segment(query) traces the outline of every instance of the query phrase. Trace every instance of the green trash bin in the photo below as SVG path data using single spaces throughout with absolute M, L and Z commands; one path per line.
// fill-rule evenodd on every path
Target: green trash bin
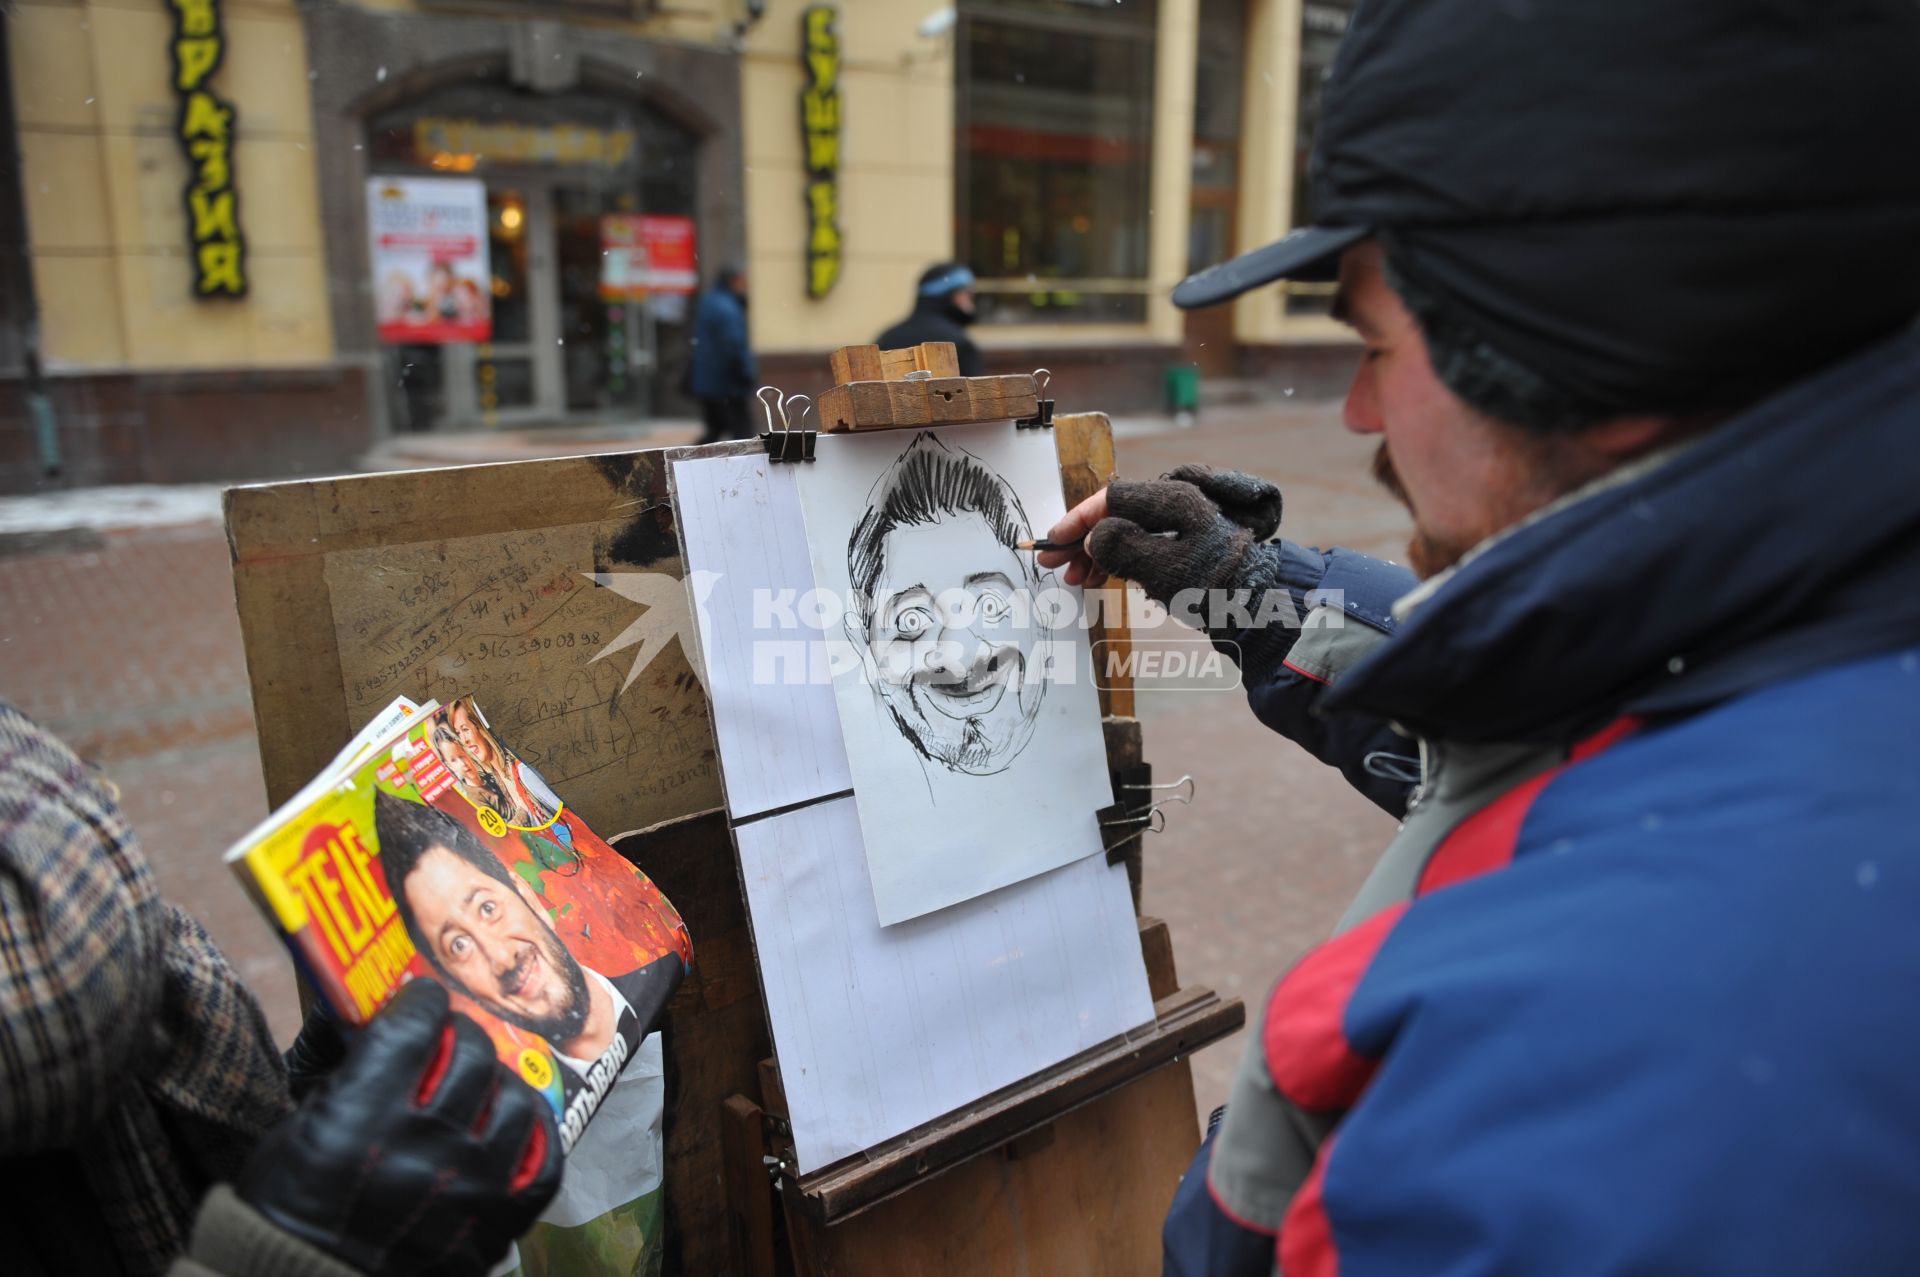
M 1167 412 L 1176 414 L 1197 412 L 1199 404 L 1200 374 L 1197 364 L 1181 364 L 1168 367 L 1164 375 L 1164 387 Z

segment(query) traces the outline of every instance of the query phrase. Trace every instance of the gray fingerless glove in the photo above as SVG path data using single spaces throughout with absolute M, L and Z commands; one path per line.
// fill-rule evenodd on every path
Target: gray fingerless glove
M 1268 481 L 1241 471 L 1219 471 L 1205 465 L 1187 464 L 1176 468 L 1164 476 L 1164 480 L 1188 483 L 1198 488 L 1227 519 L 1250 532 L 1257 542 L 1270 541 L 1278 531 L 1282 516 L 1282 495 L 1280 489 Z
M 1137 584 L 1149 597 L 1167 607 L 1182 590 L 1238 590 L 1268 583 L 1271 573 L 1253 570 L 1279 523 L 1282 497 L 1276 486 L 1240 472 L 1216 472 L 1202 466 L 1183 466 L 1158 481 L 1115 481 L 1108 486 L 1108 517 L 1101 520 L 1086 539 L 1087 554 L 1104 570 Z

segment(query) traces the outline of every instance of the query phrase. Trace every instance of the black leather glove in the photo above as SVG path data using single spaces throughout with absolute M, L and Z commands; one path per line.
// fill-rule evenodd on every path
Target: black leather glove
M 324 1000 L 316 997 L 311 1002 L 296 1038 L 284 1054 L 291 1094 L 296 1101 L 304 1100 L 337 1068 L 346 1055 L 347 1044 L 338 1024 Z
M 238 1195 L 269 1221 L 373 1277 L 480 1277 L 529 1228 L 559 1188 L 562 1168 L 560 1139 L 549 1102 L 502 1066 L 488 1037 L 472 1020 L 450 1012 L 447 991 L 430 979 L 412 981 L 357 1039 L 336 1071 L 283 1123 L 262 1140 L 235 1185 Z
M 1279 529 L 1282 495 L 1275 485 L 1244 473 L 1186 464 L 1155 481 L 1114 481 L 1107 489 L 1108 516 L 1095 525 L 1085 541 L 1086 552 L 1101 569 L 1135 583 L 1151 598 L 1167 607 L 1181 590 L 1252 590 L 1272 584 L 1271 566 L 1278 552 L 1263 545 Z

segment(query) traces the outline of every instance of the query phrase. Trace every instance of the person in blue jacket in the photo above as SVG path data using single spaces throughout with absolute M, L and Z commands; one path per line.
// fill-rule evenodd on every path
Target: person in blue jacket
M 731 266 L 719 270 L 712 285 L 700 296 L 695 311 L 686 389 L 701 405 L 704 428 L 700 443 L 748 437 L 751 431 L 749 409 L 757 375 L 747 327 L 747 274 L 743 268 Z
M 1380 444 L 1373 470 L 1413 513 L 1412 568 L 1276 540 L 1281 494 L 1253 477 L 1186 466 L 1152 482 L 1118 482 L 1069 513 L 1049 538 L 1085 545 L 1041 558 L 1078 584 L 1113 572 L 1170 605 L 1192 589 L 1258 604 L 1280 590 L 1294 625 L 1249 626 L 1222 609 L 1209 635 L 1241 663 L 1254 713 L 1331 765 L 1403 823 L 1345 918 L 1261 1000 L 1223 1119 L 1179 1187 L 1163 1233 L 1168 1274 L 1513 1275 L 1920 1274 L 1920 819 L 1920 168 L 1920 5 L 1904 0 L 1805 5 L 1729 0 L 1360 0 L 1329 80 L 1311 172 L 1316 224 L 1183 283 L 1174 300 L 1207 306 L 1276 279 L 1338 275 L 1337 313 L 1365 343 L 1344 422 Z

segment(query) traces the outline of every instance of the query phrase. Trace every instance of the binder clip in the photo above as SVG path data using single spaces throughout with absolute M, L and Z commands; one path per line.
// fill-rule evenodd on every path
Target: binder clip
M 1132 832 L 1106 845 L 1106 858 L 1109 865 L 1120 865 L 1126 861 L 1126 847 L 1146 834 L 1162 832 L 1165 827 L 1165 812 L 1156 805 L 1148 808 L 1139 815 L 1100 821 L 1102 829 L 1131 828 Z
M 1104 810 L 1100 822 L 1101 829 L 1128 829 L 1133 831 L 1105 845 L 1109 865 L 1123 863 L 1128 845 L 1150 833 L 1162 832 L 1166 823 L 1165 808 L 1175 803 L 1190 805 L 1194 799 L 1195 783 L 1190 774 L 1177 781 L 1161 784 L 1151 782 L 1151 765 L 1143 763 L 1116 769 L 1111 772 L 1115 791 L 1121 796 L 1114 806 Z M 1160 790 L 1185 790 L 1157 800 L 1152 796 Z
M 1055 400 L 1043 397 L 1050 384 L 1050 370 L 1040 368 L 1031 375 L 1035 385 L 1037 409 L 1034 416 L 1014 419 L 1016 428 L 1029 429 L 1053 428 Z
M 811 405 L 811 399 L 802 393 L 782 398 L 779 388 L 764 385 L 756 394 L 763 404 L 768 427 L 759 437 L 770 460 L 776 462 L 814 462 L 818 431 L 793 427 L 789 417 L 789 406 L 797 400 L 805 404 L 800 413 L 802 422 Z M 774 427 L 774 414 L 777 409 L 781 424 L 777 431 Z

